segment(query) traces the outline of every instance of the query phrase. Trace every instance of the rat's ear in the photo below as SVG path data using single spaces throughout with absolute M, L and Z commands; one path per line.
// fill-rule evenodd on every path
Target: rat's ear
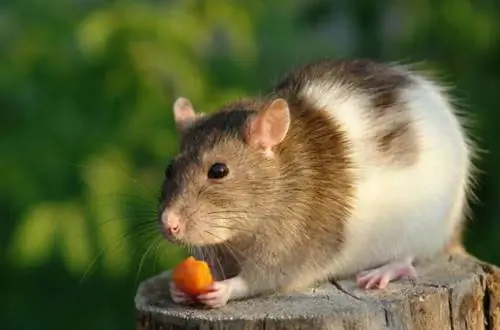
M 178 132 L 182 132 L 186 128 L 194 122 L 197 116 L 190 101 L 184 97 L 180 97 L 174 102 L 173 109 L 174 119 Z
M 274 100 L 258 114 L 249 121 L 246 131 L 246 141 L 251 146 L 264 149 L 266 153 L 271 151 L 271 148 L 283 141 L 288 131 L 290 123 L 290 115 L 288 103 L 284 99 L 278 98 Z

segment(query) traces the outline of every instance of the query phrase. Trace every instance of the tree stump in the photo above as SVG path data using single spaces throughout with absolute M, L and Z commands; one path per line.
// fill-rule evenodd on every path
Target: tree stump
M 140 284 L 135 301 L 137 312 L 137 329 L 145 330 L 162 329 L 358 329 L 415 329 L 429 330 L 464 329 L 500 329 L 500 269 L 471 257 L 453 256 L 441 256 L 426 264 L 418 266 L 419 278 L 415 283 L 405 280 L 390 283 L 387 289 L 367 291 L 357 289 L 353 280 L 339 281 L 342 287 L 361 299 L 357 300 L 338 290 L 331 284 L 325 284 L 308 291 L 229 302 L 225 307 L 218 309 L 210 309 L 179 306 L 170 301 L 168 290 L 169 272 L 151 278 Z

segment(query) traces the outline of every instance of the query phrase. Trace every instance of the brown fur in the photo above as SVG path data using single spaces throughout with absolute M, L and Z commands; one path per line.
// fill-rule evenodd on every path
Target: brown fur
M 375 138 L 379 151 L 383 154 L 383 159 L 387 159 L 392 164 L 399 164 L 405 166 L 411 165 L 417 162 L 419 154 L 418 149 L 417 139 L 408 119 L 401 122 L 396 122 L 384 129 L 382 128 L 377 131 Z

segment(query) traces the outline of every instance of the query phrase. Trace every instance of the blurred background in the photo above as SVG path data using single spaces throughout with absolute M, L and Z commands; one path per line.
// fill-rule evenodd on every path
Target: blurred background
M 482 170 L 477 194 L 481 202 L 474 205 L 474 220 L 467 229 L 467 247 L 475 256 L 500 265 L 500 251 L 497 240 L 500 235 L 500 132 L 498 128 L 500 97 L 500 2 L 491 0 L 325 1 L 285 0 L 265 1 L 196 0 L 173 1 L 94 0 L 24 1 L 4 0 L 0 5 L 0 177 L 0 285 L 0 322 L 2 329 L 134 329 L 134 298 L 139 281 L 171 267 L 185 251 L 168 247 L 156 230 L 155 210 L 157 195 L 167 161 L 177 149 L 177 139 L 173 127 L 171 108 L 175 98 L 182 95 L 190 98 L 199 110 L 214 111 L 222 102 L 267 88 L 293 66 L 318 57 L 368 57 L 379 60 L 421 64 L 454 88 L 453 96 L 476 119 L 473 132 L 484 152 L 477 164 Z

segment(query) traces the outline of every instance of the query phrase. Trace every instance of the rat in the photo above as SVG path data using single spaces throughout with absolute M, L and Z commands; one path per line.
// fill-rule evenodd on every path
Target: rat
M 262 95 L 234 100 L 223 105 L 215 112 L 197 112 L 188 98 L 180 97 L 173 103 L 173 115 L 179 138 L 179 151 L 167 166 L 160 194 L 159 221 L 161 231 L 171 243 L 189 246 L 195 255 L 208 261 L 214 272 L 214 281 L 209 291 L 196 297 L 197 301 L 213 308 L 224 306 L 231 300 L 303 290 L 333 278 L 355 277 L 358 288 L 365 289 L 385 289 L 390 282 L 403 278 L 418 279 L 415 262 L 430 258 L 443 251 L 464 252 L 460 234 L 467 217 L 474 180 L 473 156 L 475 148 L 460 112 L 446 89 L 435 80 L 407 66 L 364 59 L 322 59 L 303 64 L 290 71 L 276 84 Z M 170 292 L 172 300 L 179 304 L 192 303 L 194 298 L 182 293 L 171 281 Z

